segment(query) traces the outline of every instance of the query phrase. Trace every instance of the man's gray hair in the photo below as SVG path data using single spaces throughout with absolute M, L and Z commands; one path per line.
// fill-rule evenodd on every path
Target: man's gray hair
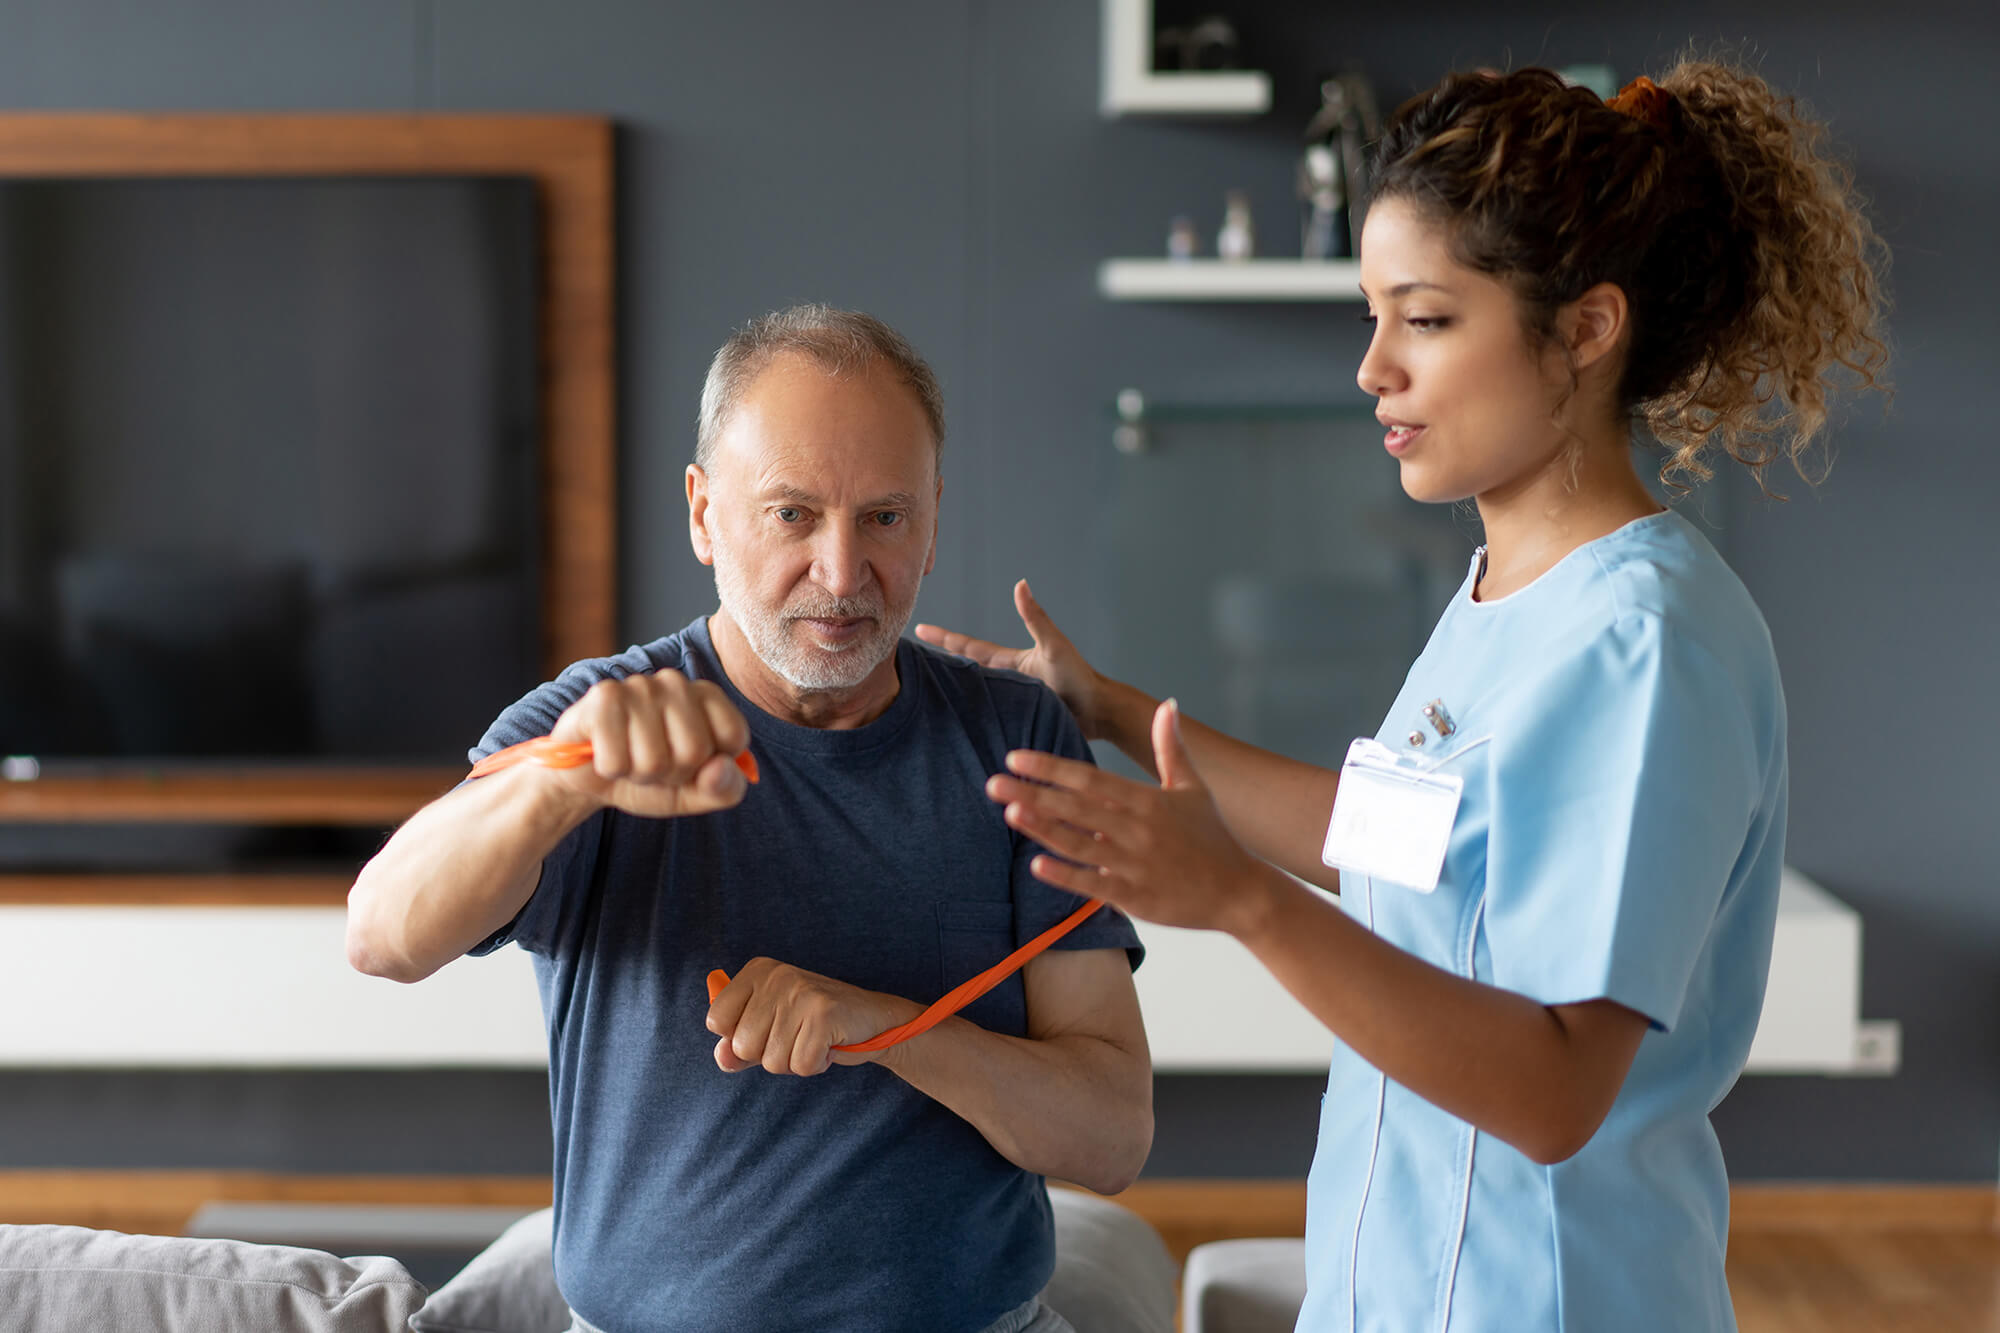
M 777 311 L 748 322 L 724 343 L 712 361 L 701 396 L 695 462 L 707 470 L 715 443 L 751 382 L 781 353 L 806 355 L 830 375 L 843 376 L 885 363 L 916 397 L 927 418 L 940 464 L 945 430 L 942 394 L 934 372 L 903 336 L 873 316 L 812 303 Z

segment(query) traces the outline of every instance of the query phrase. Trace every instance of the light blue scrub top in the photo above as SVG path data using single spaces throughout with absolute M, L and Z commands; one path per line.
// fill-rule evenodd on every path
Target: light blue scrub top
M 1760 1012 L 1775 921 L 1787 804 L 1786 715 L 1769 633 L 1750 595 L 1700 532 L 1673 511 L 1646 517 L 1573 551 L 1531 585 L 1492 603 L 1471 600 L 1480 557 L 1412 669 L 1377 739 L 1466 783 L 1438 887 L 1429 894 L 1352 874 L 1344 879 L 1348 910 L 1381 937 L 1437 965 L 1551 1005 L 1610 998 L 1652 1021 L 1608 1118 L 1578 1155 L 1547 1167 L 1398 1085 L 1336 1041 L 1309 1186 L 1307 1295 L 1300 1330 L 1699 1333 L 1736 1328 L 1723 1272 L 1728 1202 L 1724 1162 L 1707 1116 L 1742 1070 Z M 1440 699 L 1456 730 L 1441 738 L 1422 710 Z

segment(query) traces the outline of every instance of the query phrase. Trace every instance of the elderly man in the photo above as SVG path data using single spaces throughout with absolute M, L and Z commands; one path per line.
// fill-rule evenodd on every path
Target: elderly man
M 1105 909 L 956 1018 L 877 1054 L 837 1051 L 896 1025 L 1078 906 L 1028 873 L 1035 848 L 1006 827 L 981 785 L 1014 747 L 1088 756 L 1075 724 L 1046 688 L 900 638 L 936 548 L 943 425 L 936 379 L 902 337 L 865 315 L 805 306 L 754 321 L 719 350 L 703 393 L 696 461 L 685 474 L 695 555 L 714 568 L 720 609 L 655 643 L 573 666 L 503 713 L 473 757 L 543 734 L 592 745 L 591 763 L 567 770 L 524 764 L 461 786 L 414 816 L 366 867 L 350 895 L 349 958 L 362 971 L 407 981 L 511 941 L 533 952 L 549 1031 L 559 1280 L 583 1330 L 1038 1330 L 1068 1327 L 1036 1300 L 1053 1267 L 1048 1174 L 1114 1193 L 1135 1178 L 1151 1142 L 1150 1065 L 1130 972 L 1140 953 L 1129 922 Z M 731 758 L 748 746 L 763 772 L 751 790 Z M 703 979 L 717 966 L 735 976 L 710 1006 Z

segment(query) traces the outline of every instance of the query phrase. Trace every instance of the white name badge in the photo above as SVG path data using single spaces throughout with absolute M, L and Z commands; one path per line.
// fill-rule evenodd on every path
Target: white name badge
M 1322 854 L 1323 864 L 1428 893 L 1437 887 L 1463 788 L 1463 778 L 1420 770 L 1398 758 L 1397 753 L 1373 739 L 1361 738 L 1351 744 L 1341 774 Z

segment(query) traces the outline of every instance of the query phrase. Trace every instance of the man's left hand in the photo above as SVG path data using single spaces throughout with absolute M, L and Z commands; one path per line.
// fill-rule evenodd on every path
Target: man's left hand
M 707 1027 L 719 1037 L 715 1050 L 716 1063 L 724 1072 L 739 1072 L 760 1065 L 771 1074 L 813 1076 L 835 1064 L 851 1065 L 874 1061 L 880 1053 L 837 1052 L 833 1047 L 861 1042 L 916 1016 L 922 1006 L 897 997 L 867 990 L 761 956 L 743 965 L 708 1010 Z

